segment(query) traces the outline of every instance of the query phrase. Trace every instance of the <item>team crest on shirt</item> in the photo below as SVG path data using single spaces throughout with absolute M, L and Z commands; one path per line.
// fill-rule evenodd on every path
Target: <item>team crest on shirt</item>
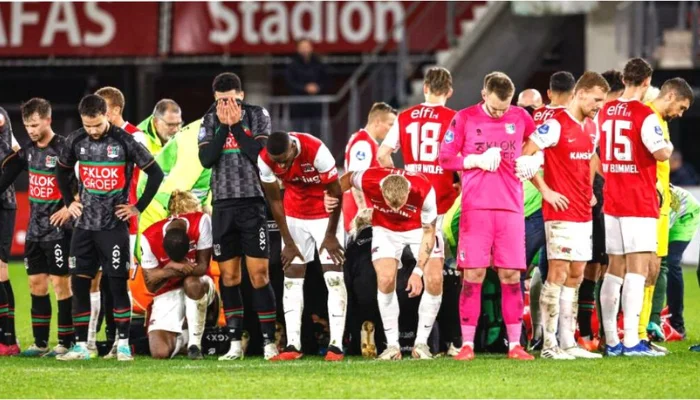
M 306 173 L 310 173 L 314 171 L 314 166 L 308 163 L 302 163 L 301 166 L 303 172 Z
M 366 157 L 366 153 L 363 151 L 358 151 L 356 154 L 356 158 L 361 161 L 363 161 Z
M 654 129 L 655 129 L 655 133 L 658 135 L 662 136 L 663 135 L 663 131 L 661 127 L 657 125 Z
M 198 140 L 203 140 L 206 135 L 206 128 L 202 126 L 199 131 L 198 136 Z
M 445 134 L 444 138 L 444 142 L 447 143 L 452 143 L 454 140 L 454 133 L 452 130 L 448 130 Z
M 45 159 L 45 166 L 48 168 L 53 168 L 56 166 L 57 160 L 57 156 L 51 156 L 47 155 Z
M 115 146 L 109 145 L 107 148 L 107 156 L 110 158 L 115 158 L 119 156 L 119 152 L 117 147 Z
M 537 130 L 538 134 L 543 135 L 548 133 L 549 129 L 549 125 L 545 124 L 542 124 Z
M 513 123 L 506 123 L 505 126 L 505 130 L 507 134 L 514 134 L 516 130 L 515 124 Z

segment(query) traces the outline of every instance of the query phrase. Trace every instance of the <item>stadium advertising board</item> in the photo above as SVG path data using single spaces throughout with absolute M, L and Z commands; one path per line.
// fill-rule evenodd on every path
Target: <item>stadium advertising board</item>
M 173 3 L 172 53 L 178 55 L 211 54 L 255 54 L 294 53 L 296 41 L 303 38 L 311 39 L 315 44 L 315 50 L 324 53 L 355 53 L 372 51 L 378 44 L 388 40 L 393 43 L 401 40 L 405 33 L 400 29 L 393 29 L 394 25 L 406 19 L 410 22 L 424 8 L 431 15 L 422 17 L 433 26 L 445 27 L 438 22 L 445 19 L 445 5 L 440 3 L 430 6 L 420 3 L 413 12 L 410 8 L 417 2 L 380 2 L 360 1 L 296 2 L 269 1 L 265 2 L 210 2 L 206 3 L 180 2 Z M 408 33 L 410 37 L 409 44 L 411 49 L 428 48 L 433 37 L 417 30 Z
M 0 4 L 0 56 L 18 57 L 49 56 L 153 56 L 157 54 L 158 46 L 158 30 L 159 4 L 151 2 L 123 3 L 89 2 L 84 3 L 70 2 L 13 2 Z

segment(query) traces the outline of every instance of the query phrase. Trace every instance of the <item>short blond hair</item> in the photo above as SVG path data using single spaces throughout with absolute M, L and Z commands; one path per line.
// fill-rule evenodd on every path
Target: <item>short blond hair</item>
M 352 221 L 351 232 L 356 233 L 366 227 L 371 226 L 372 222 L 372 214 L 373 208 L 365 208 L 357 213 L 356 217 Z
M 377 118 L 381 116 L 382 118 L 388 114 L 396 114 L 399 112 L 388 104 L 383 102 L 375 102 L 372 106 L 369 112 L 368 117 L 368 122 L 373 122 Z
M 178 215 L 201 211 L 200 201 L 192 192 L 188 191 L 174 190 L 171 195 L 168 205 L 168 208 L 170 215 Z
M 100 89 L 94 93 L 107 101 L 111 106 L 115 106 L 120 108 L 121 112 L 125 111 L 124 110 L 125 104 L 125 98 L 122 92 L 118 89 L 114 87 L 107 86 Z
M 583 90 L 590 91 L 597 87 L 606 93 L 610 91 L 610 87 L 606 79 L 600 74 L 596 72 L 591 71 L 587 71 L 577 80 L 574 90 L 576 92 Z
M 407 179 L 402 175 L 390 175 L 383 179 L 381 186 L 382 195 L 389 206 L 393 208 L 399 208 L 405 204 L 410 190 L 410 185 Z

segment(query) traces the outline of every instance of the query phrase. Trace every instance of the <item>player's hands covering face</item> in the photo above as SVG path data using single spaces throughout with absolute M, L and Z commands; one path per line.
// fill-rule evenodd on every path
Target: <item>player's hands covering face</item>
M 241 121 L 242 115 L 242 110 L 240 105 L 234 99 L 230 98 L 226 98 L 224 99 L 220 99 L 217 101 L 216 112 L 218 118 L 221 123 L 225 125 L 231 126 Z

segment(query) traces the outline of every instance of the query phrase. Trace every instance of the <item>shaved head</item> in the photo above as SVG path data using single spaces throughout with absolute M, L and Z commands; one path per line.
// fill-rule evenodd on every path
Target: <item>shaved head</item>
M 521 107 L 529 107 L 538 108 L 543 105 L 542 97 L 540 93 L 535 89 L 528 89 L 521 91 L 518 97 L 517 105 Z

